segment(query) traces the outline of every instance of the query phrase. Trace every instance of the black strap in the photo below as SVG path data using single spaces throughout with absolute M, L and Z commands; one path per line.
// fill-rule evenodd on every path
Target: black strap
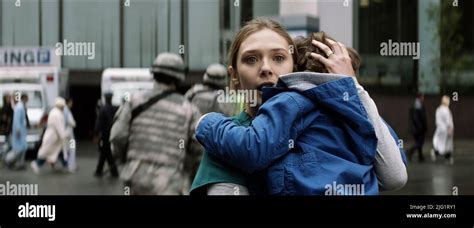
M 198 94 L 206 92 L 211 92 L 214 90 L 210 89 L 202 89 L 204 90 L 199 90 L 193 93 L 188 99 L 191 103 L 193 99 L 193 98 Z
M 132 122 L 135 117 L 136 117 L 151 106 L 163 98 L 175 92 L 174 90 L 167 90 L 151 98 L 146 102 L 133 109 L 131 118 L 130 123 Z

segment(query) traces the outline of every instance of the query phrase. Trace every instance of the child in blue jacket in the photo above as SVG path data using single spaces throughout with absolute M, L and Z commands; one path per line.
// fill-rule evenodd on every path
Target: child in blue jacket
M 403 162 L 403 153 L 397 146 L 398 139 L 392 130 L 379 116 L 375 105 L 366 92 L 357 82 L 354 77 L 320 73 L 300 72 L 281 76 L 276 88 L 263 88 L 264 103 L 260 108 L 250 127 L 239 126 L 230 119 L 215 113 L 204 116 L 197 128 L 196 136 L 209 153 L 245 172 L 251 173 L 265 169 L 267 188 L 270 194 L 288 194 L 292 195 L 313 194 L 350 195 L 378 194 L 380 185 L 383 190 L 392 190 L 402 187 L 406 181 L 406 168 Z M 298 48 L 306 60 L 308 50 Z M 298 64 L 305 67 L 300 57 Z

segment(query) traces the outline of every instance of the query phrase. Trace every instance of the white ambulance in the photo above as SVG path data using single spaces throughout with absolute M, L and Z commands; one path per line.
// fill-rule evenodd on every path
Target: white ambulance
M 112 106 L 120 106 L 127 97 L 129 97 L 134 93 L 140 91 L 144 91 L 153 89 L 153 84 L 154 80 L 149 68 L 108 68 L 103 71 L 102 75 L 101 84 L 101 95 L 102 103 L 104 103 L 104 94 L 110 91 L 113 95 L 112 100 Z
M 42 48 L 0 48 L 0 78 L 0 108 L 6 105 L 3 100 L 3 96 L 10 95 L 12 101 L 16 98 L 18 101 L 20 95 L 26 93 L 30 99 L 26 105 L 30 128 L 27 135 L 28 149 L 37 149 L 42 139 L 42 134 L 45 128 L 48 114 L 54 105 L 55 97 L 67 95 L 68 73 L 60 68 L 58 61 L 59 56 L 54 55 L 54 49 Z M 8 137 L 2 132 L 0 135 L 0 149 L 5 148 L 5 144 Z M 42 54 L 44 59 L 34 59 L 39 58 Z

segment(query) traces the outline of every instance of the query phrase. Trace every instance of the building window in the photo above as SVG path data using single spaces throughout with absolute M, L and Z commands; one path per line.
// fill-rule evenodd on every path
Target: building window
M 359 21 L 358 28 L 359 28 L 358 39 L 359 41 L 358 50 L 362 58 L 362 64 L 359 73 L 361 80 L 364 83 L 375 88 L 382 88 L 393 87 L 395 91 L 404 88 L 412 91 L 412 86 L 416 85 L 417 71 L 417 62 L 410 56 L 380 56 L 381 44 L 390 40 L 394 42 L 418 42 L 418 2 L 410 0 L 365 0 L 360 2 L 358 17 Z

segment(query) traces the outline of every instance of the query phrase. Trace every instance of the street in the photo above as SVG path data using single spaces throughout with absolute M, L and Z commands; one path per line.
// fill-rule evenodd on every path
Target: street
M 77 158 L 78 170 L 75 174 L 52 169 L 49 165 L 45 164 L 42 169 L 39 175 L 34 174 L 29 165 L 30 161 L 27 162 L 27 169 L 19 171 L 10 170 L 5 167 L 0 168 L 0 183 L 4 183 L 8 182 L 18 184 L 38 184 L 38 194 L 41 195 L 123 195 L 122 185 L 121 181 L 109 177 L 109 173 L 105 173 L 104 178 L 97 178 L 93 176 L 97 164 L 98 156 L 97 147 L 90 142 L 82 141 L 77 143 Z M 56 167 L 60 168 L 62 166 L 58 163 Z M 104 170 L 109 168 L 106 164 Z
M 449 165 L 444 158 L 438 157 L 437 162 L 432 162 L 427 150 L 425 149 L 425 163 L 418 163 L 414 155 L 414 161 L 410 162 L 408 166 L 408 182 L 405 187 L 398 191 L 392 192 L 383 192 L 382 195 L 453 195 L 453 187 L 457 187 L 458 193 L 460 195 L 474 195 L 474 178 L 473 180 L 474 170 L 472 166 L 474 163 L 474 156 L 471 151 L 457 154 L 454 155 L 454 165 Z
M 123 195 L 123 185 L 121 181 L 117 179 L 110 178 L 107 172 L 103 178 L 97 178 L 92 175 L 97 164 L 98 154 L 96 150 L 96 146 L 90 142 L 82 141 L 78 143 L 77 159 L 79 170 L 75 173 L 70 173 L 53 170 L 46 164 L 39 175 L 35 175 L 29 166 L 25 170 L 19 171 L 9 170 L 3 166 L 0 170 L 0 183 L 5 183 L 7 182 L 19 184 L 38 184 L 38 194 L 43 195 Z M 381 195 L 452 195 L 455 189 L 459 195 L 470 195 L 474 194 L 474 183 L 473 179 L 474 173 L 472 166 L 474 163 L 474 153 L 468 149 L 474 147 L 467 141 L 457 142 L 455 148 L 459 148 L 454 155 L 454 165 L 449 165 L 443 158 L 439 158 L 435 163 L 431 161 L 428 151 L 428 145 L 425 145 L 425 163 L 419 163 L 415 155 L 408 166 L 408 182 L 405 187 L 397 191 L 389 192 L 382 192 Z

